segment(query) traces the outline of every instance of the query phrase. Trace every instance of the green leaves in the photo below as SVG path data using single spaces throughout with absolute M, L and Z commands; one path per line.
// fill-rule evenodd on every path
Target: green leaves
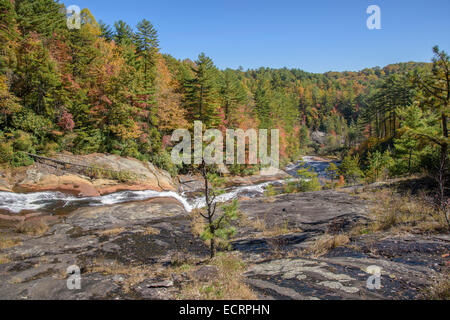
M 220 124 L 219 111 L 219 102 L 218 71 L 214 65 L 213 61 L 202 52 L 195 63 L 196 65 L 192 69 L 194 76 L 192 79 L 188 79 L 185 84 L 186 96 L 186 106 L 192 120 L 198 120 L 202 121 L 206 128 L 212 128 L 216 127 Z
M 329 165 L 329 167 L 325 170 L 327 174 L 330 179 L 334 180 L 338 178 L 338 170 L 339 170 L 335 163 L 331 162 Z
M 394 162 L 389 151 L 385 151 L 384 153 L 379 152 L 378 150 L 373 153 L 369 152 L 367 157 L 368 159 L 368 167 L 365 173 L 365 176 L 368 182 L 372 183 L 377 181 L 386 179 L 388 177 L 390 169 L 394 163 Z
M 298 192 L 304 192 L 317 191 L 321 190 L 321 186 L 316 173 L 312 167 L 306 166 L 302 160 L 298 165 L 302 168 L 297 171 L 298 179 L 295 183 L 296 184 L 295 191 Z M 289 188 L 289 182 L 288 184 L 288 190 Z
M 238 78 L 236 74 L 231 70 L 227 69 L 220 74 L 219 82 L 220 90 L 221 105 L 224 111 L 225 119 L 228 123 L 233 122 L 233 121 L 237 115 L 236 113 L 238 106 L 247 102 L 247 95 L 244 88 Z
M 24 37 L 33 31 L 47 38 L 51 37 L 55 33 L 62 33 L 67 31 L 64 6 L 53 0 L 16 0 L 15 4 L 17 15 L 17 20 L 19 24 L 19 29 Z
M 364 175 L 360 168 L 360 162 L 359 155 L 351 156 L 352 155 L 347 155 L 343 160 L 339 166 L 338 174 L 339 172 L 339 174 L 344 176 L 345 180 L 351 182 L 351 183 L 355 183 L 359 181 L 364 177 Z
M 144 19 L 138 23 L 137 27 L 138 31 L 134 36 L 134 41 L 137 47 L 138 53 L 147 54 L 151 52 L 149 51 L 156 50 L 159 46 L 158 33 L 151 23 L 148 20 Z
M 237 200 L 233 200 L 231 204 L 227 205 L 222 205 L 221 208 L 222 209 L 221 216 L 217 218 L 210 224 L 206 226 L 204 231 L 200 237 L 204 240 L 210 240 L 216 237 L 223 240 L 227 240 L 236 234 L 236 228 L 231 225 L 232 221 L 238 219 L 237 212 L 238 214 L 238 207 L 239 205 Z M 211 225 L 213 226 L 214 234 L 211 231 Z
M 125 22 L 122 20 L 120 20 L 114 24 L 115 32 L 113 38 L 116 43 L 120 45 L 129 44 L 133 41 L 134 34 L 131 27 Z
M 12 118 L 12 127 L 20 129 L 26 132 L 30 132 L 31 133 L 40 139 L 40 143 L 44 140 L 53 128 L 53 123 L 47 118 L 43 116 L 35 114 L 32 110 L 25 110 L 24 112 L 16 113 Z

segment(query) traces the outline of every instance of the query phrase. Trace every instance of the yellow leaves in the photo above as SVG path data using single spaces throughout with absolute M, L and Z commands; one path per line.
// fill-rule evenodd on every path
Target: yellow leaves
M 99 25 L 92 14 L 89 10 L 89 9 L 86 8 L 81 11 L 81 25 L 82 23 L 81 31 L 86 33 L 93 38 L 99 37 L 101 34 L 101 30 Z
M 182 97 L 176 90 L 179 85 L 173 78 L 161 54 L 158 54 L 156 58 L 157 75 L 156 83 L 158 87 L 156 98 L 158 107 L 159 128 L 162 130 L 171 131 L 180 128 L 188 128 L 189 124 L 186 119 L 186 111 L 181 107 Z
M 5 91 L 7 91 L 8 90 L 8 86 L 6 82 L 6 76 L 2 75 L 0 75 L 0 92 Z
M 20 111 L 22 107 L 18 102 L 18 98 L 13 95 L 9 92 L 8 87 L 6 76 L 2 75 L 0 75 L 0 112 L 3 114 L 9 114 Z
M 110 125 L 109 128 L 114 134 L 124 140 L 133 139 L 134 139 L 138 138 L 141 134 L 141 132 L 135 122 L 131 122 L 128 124 L 124 124 Z

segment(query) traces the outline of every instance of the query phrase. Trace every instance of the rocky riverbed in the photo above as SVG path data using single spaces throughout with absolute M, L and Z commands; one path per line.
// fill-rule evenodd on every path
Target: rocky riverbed
M 136 160 L 120 158 L 120 167 L 139 172 L 141 179 L 137 186 L 153 186 L 151 190 L 134 189 L 102 195 L 106 182 L 92 180 L 76 174 L 77 179 L 85 179 L 95 189 L 96 196 L 80 198 L 73 194 L 54 201 L 54 193 L 50 193 L 51 204 L 59 209 L 43 205 L 42 196 L 34 202 L 40 209 L 5 213 L 0 218 L 0 299 L 162 299 L 197 298 L 185 294 L 185 288 L 200 283 L 210 284 L 221 271 L 208 260 L 208 246 L 196 235 L 197 221 L 191 210 L 195 201 L 188 202 L 185 197 L 196 194 L 202 186 L 201 180 L 191 176 L 181 176 L 174 182 L 168 174 Z M 274 170 L 254 176 L 230 178 L 227 199 L 239 198 L 240 214 L 235 224 L 238 231 L 225 251 L 238 257 L 246 265 L 241 274 L 242 284 L 253 290 L 252 298 L 267 299 L 420 299 L 425 297 L 427 288 L 449 270 L 450 238 L 448 233 L 433 234 L 382 232 L 365 234 L 353 237 L 351 232 L 355 226 L 370 222 L 373 200 L 365 200 L 353 193 L 359 188 L 262 197 L 264 185 L 288 177 L 283 171 Z M 3 178 L 10 192 L 16 186 L 38 186 L 30 191 L 55 192 L 54 185 L 45 184 L 54 177 L 67 179 L 67 173 L 40 171 L 37 165 Z M 69 290 L 67 285 L 69 266 L 77 266 L 81 273 L 81 290 Z M 314 254 L 309 250 L 324 237 L 343 239 L 320 254 Z M 381 286 L 377 289 L 369 289 L 366 284 L 374 265 L 381 270 Z M 325 168 L 327 160 L 314 158 L 308 159 L 317 168 Z M 103 155 L 96 155 L 89 161 L 111 161 Z M 127 186 L 108 181 L 116 192 Z M 77 182 L 66 187 L 78 189 Z M 295 164 L 288 169 L 295 172 Z M 17 197 L 10 200 L 17 205 Z
M 168 197 L 173 198 L 181 202 L 187 211 L 191 211 L 195 207 L 201 207 L 204 202 L 202 198 L 203 179 L 197 175 L 181 175 L 172 178 L 169 173 L 155 167 L 152 163 L 112 155 L 94 154 L 83 156 L 78 156 L 63 154 L 43 163 L 39 162 L 31 166 L 7 171 L 0 170 L 0 220 L 11 220 L 20 221 L 28 218 L 30 213 L 34 215 L 38 210 L 40 214 L 64 214 L 72 211 L 79 207 L 96 206 Z M 255 175 L 244 177 L 227 175 L 226 182 L 226 193 L 220 196 L 220 201 L 225 201 L 242 196 L 261 196 L 267 184 L 291 177 L 285 171 L 274 168 L 265 168 Z M 131 178 L 126 182 L 119 179 L 107 179 L 101 176 L 112 173 L 120 177 L 124 175 Z M 86 176 L 86 172 L 80 172 L 78 166 L 82 168 L 89 167 L 88 171 L 101 172 L 92 177 Z
M 206 245 L 191 233 L 192 219 L 183 206 L 174 200 L 161 198 L 147 201 L 77 209 L 64 218 L 47 222 L 51 227 L 42 234 L 34 236 L 3 230 L 2 239 L 14 239 L 14 245 L 1 249 L 0 280 L 0 298 L 8 299 L 175 299 L 184 286 L 191 284 L 196 274 L 204 275 L 208 252 Z M 270 198 L 248 199 L 240 202 L 241 215 L 237 237 L 232 240 L 230 250 L 237 252 L 247 266 L 244 275 L 245 281 L 260 299 L 409 299 L 421 298 L 424 289 L 432 283 L 448 262 L 444 257 L 450 250 L 449 236 L 425 236 L 408 234 L 360 237 L 344 246 L 333 249 L 321 257 L 306 256 L 300 253 L 325 232 L 332 234 L 349 230 L 356 222 L 366 219 L 370 203 L 347 193 L 332 191 L 319 192 L 283 195 Z M 81 268 L 82 290 L 68 290 L 66 268 L 75 264 Z M 367 269 L 372 264 L 382 269 L 380 290 L 370 290 L 366 287 Z M 184 272 L 163 272 L 178 264 L 190 264 L 192 270 Z M 264 227 L 258 224 L 256 220 L 264 220 Z

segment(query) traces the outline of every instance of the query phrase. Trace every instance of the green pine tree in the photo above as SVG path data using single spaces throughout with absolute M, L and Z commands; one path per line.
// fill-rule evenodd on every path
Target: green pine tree
M 196 62 L 196 66 L 192 68 L 194 76 L 193 78 L 186 81 L 186 106 L 193 120 L 200 120 L 207 128 L 216 127 L 219 123 L 219 101 L 217 77 L 217 70 L 213 63 L 213 61 L 203 53 L 201 53 Z
M 17 18 L 19 25 L 19 29 L 24 37 L 31 32 L 35 32 L 47 38 L 51 37 L 55 33 L 63 33 L 67 30 L 66 21 L 65 6 L 56 1 L 52 0 L 15 0 L 15 7 L 17 14 Z

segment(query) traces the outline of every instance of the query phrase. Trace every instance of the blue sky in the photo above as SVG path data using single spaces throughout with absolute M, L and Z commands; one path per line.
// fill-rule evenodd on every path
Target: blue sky
M 450 0 L 371 0 L 271 0 L 191 0 L 187 1 L 161 0 L 130 0 L 122 1 L 100 0 L 63 0 L 63 4 L 89 8 L 96 18 L 112 25 L 116 21 L 121 19 L 134 26 L 143 18 L 150 20 L 159 32 L 161 51 L 180 59 L 190 58 L 194 60 L 201 51 L 211 57 L 219 68 L 257 68 L 262 66 L 276 68 L 298 68 L 311 72 L 358 70 L 368 67 L 383 66 L 391 63 L 413 61 L 430 61 L 432 54 L 432 46 L 437 45 L 450 52 Z M 369 16 L 366 12 L 367 7 L 373 4 L 381 8 L 381 30 L 367 30 L 366 21 Z

